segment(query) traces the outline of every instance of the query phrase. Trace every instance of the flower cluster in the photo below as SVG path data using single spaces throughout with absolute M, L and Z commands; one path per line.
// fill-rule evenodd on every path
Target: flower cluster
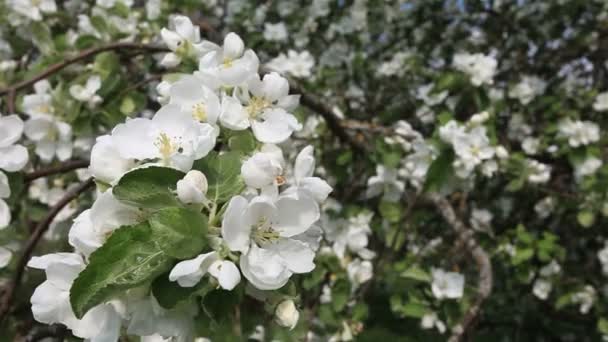
M 150 266 L 152 256 L 134 256 L 135 263 L 122 270 L 125 279 L 97 279 L 98 283 L 107 282 L 105 291 L 114 286 L 126 286 L 130 294 L 82 294 L 80 285 L 98 269 L 112 269 L 110 250 L 119 247 L 121 235 L 151 233 L 150 240 L 169 239 L 161 234 L 180 234 L 180 223 L 166 212 L 170 209 L 199 232 L 172 246 L 159 247 L 158 253 L 166 253 L 173 258 L 161 269 L 169 272 L 162 275 L 155 270 L 144 276 L 155 282 L 168 282 L 185 289 L 207 286 L 209 291 L 231 291 L 242 283 L 241 274 L 246 278 L 248 286 L 264 291 L 281 289 L 294 274 L 311 272 L 315 267 L 314 259 L 321 233 L 319 226 L 320 207 L 332 190 L 325 180 L 315 176 L 315 158 L 312 146 L 305 147 L 298 153 L 293 166 L 288 165 L 278 144 L 286 141 L 301 126 L 291 112 L 298 105 L 298 96 L 289 95 L 289 81 L 275 72 L 259 77 L 257 55 L 251 50 L 246 50 L 240 37 L 233 33 L 227 35 L 222 46 L 199 40 L 195 29 L 187 17 L 175 17 L 175 31 L 163 30 L 162 37 L 173 51 L 160 62 L 165 66 L 179 60 L 180 49 L 194 49 L 200 59 L 199 68 L 192 75 L 185 74 L 168 86 L 168 101 L 150 118 L 133 118 L 117 125 L 110 134 L 98 137 L 92 148 L 90 172 L 100 185 L 100 192 L 92 206 L 77 217 L 69 233 L 69 241 L 75 252 L 49 254 L 31 259 L 29 267 L 45 270 L 48 279 L 37 288 L 31 300 L 34 316 L 39 322 L 64 324 L 78 337 L 96 340 L 117 340 L 122 325 L 131 334 L 187 337 L 194 335 L 192 315 L 200 311 L 194 300 L 177 308 L 167 307 L 163 298 L 154 293 L 155 287 L 127 279 L 140 277 L 143 269 Z M 53 129 L 61 130 L 61 124 L 46 120 L 42 112 L 25 124 L 31 138 Z M 73 86 L 70 91 L 76 99 L 91 104 L 98 102 L 95 94 L 99 81 L 91 77 L 85 86 Z M 291 300 L 277 306 L 277 321 L 292 328 L 298 320 L 286 318 L 286 312 L 295 310 Z M 237 136 L 251 143 L 251 149 L 240 150 L 230 147 Z M 35 109 L 45 109 L 45 89 L 37 89 Z M 165 198 L 156 203 L 154 191 L 168 191 Z M 199 52 L 198 44 L 210 47 L 206 53 Z M 179 249 L 198 241 L 186 253 Z M 129 188 L 130 182 L 141 182 L 138 188 Z M 49 158 L 53 155 L 36 151 L 40 156 Z M 101 296 L 91 302 L 85 296 Z M 62 156 L 60 143 L 57 156 Z

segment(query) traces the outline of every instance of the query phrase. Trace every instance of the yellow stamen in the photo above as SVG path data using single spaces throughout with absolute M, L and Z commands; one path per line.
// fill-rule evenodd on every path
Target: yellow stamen
M 177 144 L 173 143 L 169 136 L 165 133 L 160 133 L 155 144 L 159 151 L 163 159 L 168 159 L 172 154 L 176 152 L 178 148 Z
M 250 101 L 247 107 L 247 111 L 250 117 L 253 118 L 257 117 L 263 110 L 271 106 L 271 102 L 262 97 L 253 97 Z
M 206 107 L 203 103 L 198 103 L 194 105 L 193 106 L 193 117 L 199 121 L 203 122 L 207 120 L 207 116 Z

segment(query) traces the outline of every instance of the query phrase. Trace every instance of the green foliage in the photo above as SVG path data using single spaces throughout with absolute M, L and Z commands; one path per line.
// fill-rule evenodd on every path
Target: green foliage
M 88 266 L 77 277 L 70 290 L 70 303 L 76 316 L 80 318 L 91 308 L 123 292 L 128 289 L 147 284 L 159 275 L 167 271 L 172 265 L 172 259 L 160 248 L 147 223 L 142 223 L 134 226 L 127 226 L 120 228 L 113 233 L 103 246 L 96 250 L 90 257 Z
M 157 239 L 159 248 L 167 255 L 180 259 L 189 259 L 199 254 L 206 245 L 207 221 L 207 217 L 200 213 L 186 208 L 175 207 L 161 209 L 151 215 L 149 219 L 150 228 L 153 236 Z
M 133 170 L 122 176 L 118 183 L 113 189 L 113 195 L 120 200 L 138 206 L 145 208 L 159 208 L 175 206 L 180 206 L 179 202 L 173 193 L 176 186 L 177 181 L 184 177 L 184 173 L 180 171 L 170 168 L 153 166 Z
M 225 202 L 235 195 L 240 193 L 245 187 L 244 183 L 240 175 L 241 163 L 241 157 L 240 153 L 230 151 L 222 154 L 215 152 L 210 152 L 208 156 L 195 162 L 193 168 L 204 173 L 207 178 L 209 186 L 207 196 L 210 200 L 219 203 Z

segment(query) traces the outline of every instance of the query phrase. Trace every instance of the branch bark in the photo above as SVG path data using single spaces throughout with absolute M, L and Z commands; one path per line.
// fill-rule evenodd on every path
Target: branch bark
M 0 325 L 4 320 L 9 312 L 18 287 L 22 279 L 29 260 L 35 248 L 43 235 L 48 229 L 53 220 L 62 209 L 81 194 L 94 185 L 94 178 L 90 178 L 73 189 L 67 192 L 61 200 L 54 205 L 46 216 L 36 227 L 33 233 L 28 240 L 23 250 L 22 255 L 18 261 L 16 270 L 13 278 L 2 298 L 0 302 Z
M 136 50 L 154 53 L 159 52 L 165 52 L 170 51 L 164 47 L 136 43 L 120 42 L 118 43 L 113 43 L 81 51 L 75 56 L 52 65 L 40 73 L 30 79 L 19 82 L 5 89 L 0 89 L 0 95 L 11 94 L 21 89 L 32 85 L 38 81 L 46 78 L 72 64 L 77 63 L 97 54 L 108 51 L 119 50 Z
M 67 161 L 59 165 L 37 170 L 29 173 L 25 174 L 24 179 L 25 183 L 30 182 L 36 179 L 52 175 L 64 173 L 78 169 L 85 168 L 89 166 L 89 160 L 73 160 Z
M 457 216 L 450 202 L 443 197 L 437 194 L 430 194 L 429 196 L 445 220 L 454 230 L 474 260 L 479 270 L 478 289 L 477 297 L 468 309 L 458 324 L 453 329 L 448 342 L 459 342 L 464 341 L 465 336 L 471 333 L 475 322 L 481 310 L 482 305 L 491 294 L 493 281 L 492 268 L 490 258 L 486 251 L 479 245 L 475 239 L 473 230 L 466 226 Z

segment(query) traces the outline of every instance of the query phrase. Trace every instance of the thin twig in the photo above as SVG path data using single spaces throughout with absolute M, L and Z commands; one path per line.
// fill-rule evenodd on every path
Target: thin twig
M 94 185 L 93 177 L 83 182 L 76 187 L 66 193 L 63 198 L 54 205 L 46 216 L 37 226 L 24 247 L 22 255 L 18 261 L 16 270 L 12 281 L 9 285 L 0 302 L 0 324 L 4 321 L 15 297 L 16 291 L 22 279 L 28 262 L 35 248 L 43 235 L 48 229 L 53 220 L 62 209 L 81 194 Z
M 38 81 L 46 78 L 72 64 L 79 62 L 97 54 L 108 51 L 119 50 L 137 50 L 155 53 L 156 52 L 166 52 L 169 50 L 164 47 L 135 43 L 119 42 L 88 49 L 80 52 L 75 56 L 64 60 L 50 66 L 42 72 L 31 78 L 17 83 L 5 89 L 0 89 L 0 95 L 15 92 L 21 89 L 32 85 Z
M 457 234 L 460 240 L 464 241 L 466 248 L 475 261 L 479 270 L 478 289 L 477 297 L 468 309 L 460 321 L 452 330 L 452 334 L 447 342 L 459 342 L 464 341 L 465 336 L 471 333 L 474 324 L 481 310 L 481 306 L 491 293 L 493 280 L 491 261 L 487 253 L 476 241 L 474 237 L 474 232 L 466 226 L 457 216 L 450 202 L 438 194 L 430 194 L 429 197 L 435 205 L 445 220 L 454 230 Z
M 25 182 L 30 182 L 36 179 L 57 174 L 69 172 L 74 170 L 88 167 L 90 162 L 87 160 L 73 160 L 67 161 L 59 165 L 37 170 L 29 173 L 25 174 L 24 179 Z

